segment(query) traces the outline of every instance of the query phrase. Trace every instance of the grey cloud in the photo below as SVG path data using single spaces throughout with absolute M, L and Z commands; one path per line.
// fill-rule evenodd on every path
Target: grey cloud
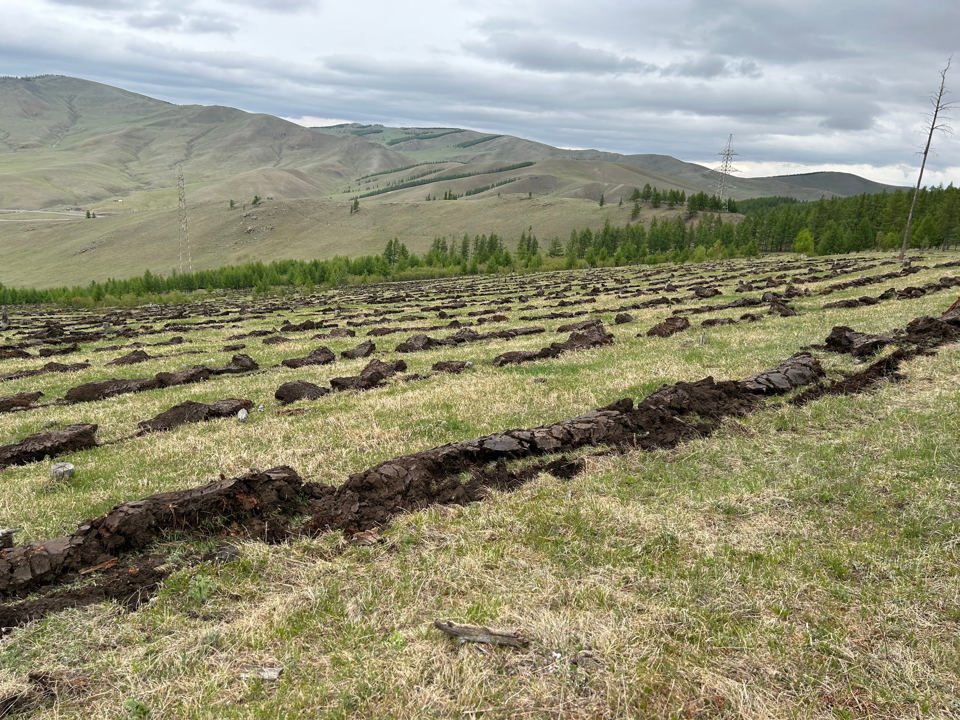
M 183 26 L 183 18 L 180 14 L 169 12 L 157 12 L 153 13 L 138 13 L 130 15 L 126 17 L 126 23 L 132 27 L 143 29 L 175 29 Z
M 88 8 L 94 10 L 123 9 L 135 9 L 141 7 L 142 3 L 135 0 L 48 0 L 46 1 L 56 5 L 62 5 Z
M 545 36 L 524 36 L 509 32 L 498 32 L 493 34 L 484 42 L 465 43 L 464 48 L 478 56 L 508 63 L 521 69 L 553 73 L 573 72 L 590 73 L 620 73 L 624 72 L 649 73 L 658 69 L 656 65 L 631 57 L 618 55 L 609 51 L 586 47 L 574 41 L 561 41 Z
M 188 18 L 184 27 L 186 31 L 196 33 L 213 33 L 232 34 L 238 31 L 239 28 L 237 24 L 217 17 L 205 15 L 196 15 Z
M 722 58 L 715 56 L 704 56 L 693 60 L 671 64 L 664 68 L 663 74 L 708 79 L 718 77 L 727 73 L 727 62 Z
M 880 112 L 880 108 L 871 102 L 862 106 L 855 105 L 846 107 L 842 107 L 822 120 L 820 124 L 822 128 L 844 131 L 857 131 L 866 130 L 873 126 L 875 119 Z
M 293 13 L 309 9 L 314 9 L 320 6 L 319 0 L 233 0 L 233 4 L 247 6 L 263 12 L 278 13 Z
M 757 79 L 763 76 L 763 72 L 760 65 L 752 60 L 742 60 L 733 64 L 734 73 L 744 77 Z
M 200 34 L 218 33 L 225 34 L 231 34 L 237 31 L 238 27 L 235 23 L 211 15 L 201 14 L 195 15 L 166 12 L 157 12 L 153 13 L 141 13 L 130 15 L 126 18 L 126 22 L 129 26 L 145 30 L 154 30 L 175 31 Z
M 723 77 L 743 77 L 756 79 L 762 77 L 763 74 L 759 64 L 751 60 L 732 60 L 714 55 L 706 55 L 699 57 L 665 66 L 662 71 L 663 76 L 673 76 L 690 78 L 711 79 Z

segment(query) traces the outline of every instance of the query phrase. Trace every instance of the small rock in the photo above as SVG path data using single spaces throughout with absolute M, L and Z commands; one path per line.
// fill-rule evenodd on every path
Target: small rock
M 269 681 L 277 681 L 285 669 L 281 666 L 266 666 L 247 672 L 241 673 L 239 677 L 246 679 L 257 679 Z
M 247 408 L 241 408 L 237 414 L 237 418 L 240 423 L 246 422 L 249 414 Z
M 52 480 L 55 482 L 62 482 L 71 479 L 75 473 L 75 467 L 73 464 L 65 462 L 58 462 L 53 465 L 50 472 Z

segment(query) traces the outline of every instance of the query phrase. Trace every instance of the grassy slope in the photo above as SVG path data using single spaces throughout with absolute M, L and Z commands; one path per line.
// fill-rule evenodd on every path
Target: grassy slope
M 568 236 L 570 229 L 603 224 L 597 220 L 610 214 L 592 206 L 603 193 L 612 203 L 647 183 L 663 188 L 714 192 L 717 177 L 709 169 L 662 155 L 625 156 L 597 151 L 568 151 L 506 135 L 464 147 L 459 146 L 491 135 L 448 129 L 390 128 L 368 135 L 360 125 L 310 130 L 276 118 L 215 106 L 177 106 L 96 83 L 47 75 L 30 81 L 0 77 L 0 209 L 91 209 L 114 216 L 99 223 L 33 223 L 0 215 L 0 282 L 11 285 L 44 286 L 142 274 L 143 270 L 168 273 L 177 263 L 176 179 L 181 164 L 187 184 L 190 232 L 198 267 L 212 267 L 241 260 L 324 256 L 330 252 L 376 254 L 392 236 L 420 249 L 435 236 L 497 232 L 513 237 L 530 225 L 541 237 Z M 344 222 L 335 206 L 376 185 L 420 174 L 425 168 L 414 168 L 361 181 L 362 176 L 424 162 L 446 161 L 444 172 L 486 170 L 523 161 L 536 163 L 525 169 L 415 187 L 363 201 L 371 216 Z M 847 176 L 815 175 L 790 185 L 790 178 L 735 179 L 731 196 L 790 195 L 806 199 L 867 189 Z M 497 193 L 538 196 L 543 202 L 525 217 L 503 217 L 514 207 L 482 203 L 458 204 L 455 209 L 402 204 L 453 191 L 459 194 L 510 177 L 517 181 L 477 197 L 496 197 Z M 262 232 L 221 212 L 231 199 L 247 203 L 256 195 L 290 202 L 293 210 Z M 420 216 L 419 224 L 410 224 L 410 215 Z
M 0 684 L 16 687 L 28 669 L 79 675 L 79 689 L 67 687 L 42 717 L 133 716 L 147 706 L 155 717 L 645 717 L 897 717 L 954 715 L 958 688 L 960 456 L 957 451 L 960 357 L 955 344 L 905 365 L 906 380 L 861 397 L 824 399 L 801 409 L 775 406 L 724 426 L 715 436 L 668 451 L 588 459 L 588 472 L 566 483 L 545 475 L 520 491 L 465 508 L 431 509 L 395 520 L 380 547 L 345 546 L 332 535 L 279 547 L 241 542 L 236 559 L 184 569 L 168 580 L 158 600 L 127 616 L 108 605 L 66 612 L 14 633 L 0 649 Z M 953 298 L 936 294 L 862 309 L 819 311 L 821 297 L 794 300 L 800 316 L 712 329 L 706 345 L 690 344 L 690 333 L 663 340 L 633 336 L 669 313 L 661 309 L 638 312 L 636 322 L 615 329 L 616 346 L 521 367 L 495 370 L 488 361 L 501 350 L 541 347 L 544 337 L 414 354 L 406 358 L 416 373 L 442 357 L 474 360 L 477 370 L 361 395 L 346 393 L 303 404 L 302 416 L 277 416 L 271 392 L 289 373 L 278 370 L 70 408 L 69 421 L 101 422 L 103 440 L 124 436 L 139 420 L 186 398 L 249 397 L 268 406 L 245 425 L 214 423 L 78 454 L 78 481 L 66 489 L 46 491 L 45 464 L 5 470 L 0 496 L 1 524 L 22 526 L 26 538 L 50 536 L 120 500 L 286 462 L 313 480 L 335 483 L 378 460 L 453 440 L 568 417 L 627 395 L 642 396 L 661 383 L 702 377 L 737 378 L 777 363 L 806 344 L 820 342 L 835 323 L 884 332 L 921 314 L 938 314 Z M 429 627 L 435 617 L 522 629 L 535 640 L 527 652 L 452 645 Z M 0 417 L 0 437 L 20 436 L 66 413 L 54 408 Z M 40 388 L 54 398 L 74 383 L 103 375 L 97 368 L 70 377 L 6 383 L 3 392 Z M 184 363 L 219 361 L 226 331 L 210 331 Z M 309 340 L 278 347 L 250 346 L 263 366 L 314 347 Z M 243 678 L 244 670 L 278 664 L 286 669 L 277 684 Z M 356 370 L 363 361 L 296 373 L 315 382 Z M 944 273 L 931 270 L 889 285 L 916 285 Z M 169 360 L 126 370 L 132 376 L 169 368 Z M 828 357 L 831 370 L 852 368 L 845 358 Z M 864 294 L 855 289 L 829 296 L 831 300 Z M 389 349 L 403 336 L 376 340 Z M 569 662 L 585 650 L 593 661 Z M 355 342 L 330 341 L 336 351 Z
M 621 225 L 630 221 L 630 202 L 619 208 L 614 201 L 601 208 L 593 201 L 515 194 L 496 197 L 495 191 L 487 197 L 480 196 L 456 201 L 398 202 L 390 195 L 361 200 L 361 213 L 349 215 L 349 201 L 267 200 L 261 207 L 230 210 L 226 201 L 199 203 L 189 208 L 189 231 L 194 269 L 213 268 L 233 263 L 284 258 L 309 259 L 337 255 L 379 254 L 391 238 L 400 238 L 412 251 L 427 251 L 434 237 L 452 237 L 496 232 L 513 243 L 530 226 L 543 242 L 555 236 L 565 241 L 571 228 L 601 228 L 606 220 Z M 0 270 L 0 283 L 12 286 L 59 286 L 142 274 L 145 269 L 167 274 L 177 267 L 179 250 L 176 199 L 170 191 L 155 194 L 153 201 L 167 208 L 141 211 L 126 210 L 126 203 L 95 207 L 98 218 L 55 216 L 31 222 L 29 214 L 0 215 L 0 230 L 16 225 L 19 233 L 4 233 L 0 243 L 5 258 Z M 678 211 L 645 211 L 645 220 Z M 512 184 L 503 188 L 504 192 L 515 190 Z

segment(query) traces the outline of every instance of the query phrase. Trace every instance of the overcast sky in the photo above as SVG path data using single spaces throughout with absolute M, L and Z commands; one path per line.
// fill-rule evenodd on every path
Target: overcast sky
M 0 75 L 67 74 L 106 83 L 177 103 L 221 104 L 321 125 L 344 120 L 392 125 L 451 126 L 515 135 L 563 147 L 594 148 L 624 153 L 661 153 L 714 167 L 731 132 L 736 166 L 744 176 L 838 168 L 896 184 L 914 184 L 939 73 L 952 53 L 958 54 L 946 83 L 960 99 L 960 3 L 956 0 L 569 0 L 367 0 L 358 3 L 339 0 L 3 0 L 4 20 L 0 27 Z M 924 184 L 960 182 L 960 134 L 935 136 Z M 960 107 L 951 115 L 960 132 Z

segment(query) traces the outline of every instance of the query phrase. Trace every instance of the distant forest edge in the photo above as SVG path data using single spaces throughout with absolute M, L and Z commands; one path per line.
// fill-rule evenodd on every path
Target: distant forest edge
M 120 305 L 147 302 L 181 302 L 194 290 L 232 289 L 268 292 L 277 287 L 313 288 L 396 280 L 425 279 L 484 273 L 515 272 L 669 262 L 692 262 L 792 251 L 813 256 L 899 248 L 913 192 L 902 191 L 800 203 L 790 198 L 763 198 L 736 203 L 742 216 L 713 212 L 721 206 L 720 199 L 700 193 L 689 196 L 647 187 L 631 196 L 636 208 L 642 203 L 686 203 L 686 216 L 615 227 L 608 224 L 600 230 L 572 230 L 566 242 L 556 237 L 542 243 L 531 229 L 522 233 L 513 252 L 498 234 L 435 238 L 429 252 L 414 254 L 398 238 L 388 242 L 382 254 L 311 260 L 275 260 L 167 276 L 146 272 L 141 277 L 92 283 L 82 287 L 43 289 L 8 288 L 0 284 L 0 305 L 52 303 L 80 305 Z M 951 186 L 921 190 L 910 241 L 910 248 L 948 249 L 960 246 L 960 190 Z

